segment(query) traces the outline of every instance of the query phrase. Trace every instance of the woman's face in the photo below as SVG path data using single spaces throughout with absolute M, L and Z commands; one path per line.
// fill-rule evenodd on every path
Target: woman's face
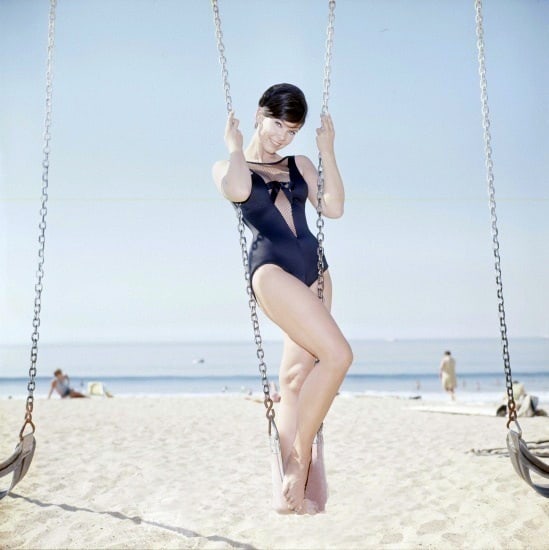
M 268 153 L 273 154 L 290 144 L 302 125 L 274 118 L 267 117 L 262 114 L 258 114 L 258 136 L 263 147 Z

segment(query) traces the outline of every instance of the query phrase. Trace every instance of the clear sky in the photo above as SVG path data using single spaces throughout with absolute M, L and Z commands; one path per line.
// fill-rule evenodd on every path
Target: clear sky
M 216 192 L 210 173 L 212 162 L 226 156 L 223 135 L 226 114 L 209 1 L 168 0 L 59 0 L 55 58 L 54 113 L 42 334 L 42 342 L 163 341 L 251 338 L 234 211 Z M 348 194 L 344 218 L 327 222 L 326 252 L 334 282 L 334 315 L 350 338 L 442 338 L 499 336 L 484 166 L 473 0 L 338 0 L 330 108 L 337 129 L 336 151 Z M 549 336 L 549 55 L 549 0 L 484 0 L 485 36 L 505 299 L 511 336 Z M 30 338 L 38 228 L 48 0 L 0 0 L 0 343 L 26 343 Z M 316 156 L 314 138 L 321 98 L 327 2 L 316 0 L 220 0 L 234 106 L 246 137 L 251 136 L 257 99 L 267 86 L 284 80 L 301 86 L 309 100 L 311 117 L 286 153 Z M 278 338 L 278 330 L 262 317 L 265 338 Z

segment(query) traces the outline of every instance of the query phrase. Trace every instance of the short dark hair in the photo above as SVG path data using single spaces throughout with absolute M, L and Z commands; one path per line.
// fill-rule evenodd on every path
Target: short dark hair
M 62 374 L 62 370 L 60 369 L 56 369 L 53 374 L 54 374 L 55 377 L 58 374 Z
M 451 355 L 451 353 L 448 349 L 446 352 L 445 350 L 445 355 Z
M 272 85 L 264 92 L 259 101 L 259 105 L 263 110 L 265 116 L 282 120 L 290 123 L 302 125 L 305 121 L 308 110 L 307 102 L 303 93 L 299 88 L 294 85 L 286 83 Z

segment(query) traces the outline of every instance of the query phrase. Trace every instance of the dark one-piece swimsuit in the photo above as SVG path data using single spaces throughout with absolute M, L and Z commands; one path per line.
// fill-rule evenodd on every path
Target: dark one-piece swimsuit
M 276 162 L 266 163 L 247 162 L 251 172 L 252 186 L 250 195 L 246 201 L 240 203 L 244 222 L 251 230 L 253 238 L 249 253 L 249 268 L 251 281 L 256 270 L 261 266 L 267 264 L 275 264 L 301 281 L 308 286 L 312 285 L 318 277 L 318 242 L 307 226 L 305 207 L 308 196 L 308 186 L 298 169 L 293 156 L 288 156 Z M 323 270 L 328 268 L 325 257 L 323 257 Z

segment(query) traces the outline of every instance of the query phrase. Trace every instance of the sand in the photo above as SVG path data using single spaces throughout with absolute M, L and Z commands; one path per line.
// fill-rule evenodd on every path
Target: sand
M 270 461 L 263 406 L 240 396 L 37 400 L 35 408 L 38 447 L 31 470 L 10 496 L 0 502 L 0 548 L 256 548 L 291 549 L 436 548 L 549 548 L 549 499 L 541 498 L 516 476 L 507 457 L 473 455 L 469 449 L 505 446 L 505 421 L 498 417 L 453 415 L 414 409 L 423 403 L 393 398 L 337 397 L 325 425 L 325 450 L 330 493 L 326 512 L 315 516 L 280 516 L 270 510 Z M 0 456 L 4 460 L 14 448 L 23 413 L 23 401 L 0 401 Z M 521 423 L 527 439 L 549 438 L 549 418 L 524 418 Z

